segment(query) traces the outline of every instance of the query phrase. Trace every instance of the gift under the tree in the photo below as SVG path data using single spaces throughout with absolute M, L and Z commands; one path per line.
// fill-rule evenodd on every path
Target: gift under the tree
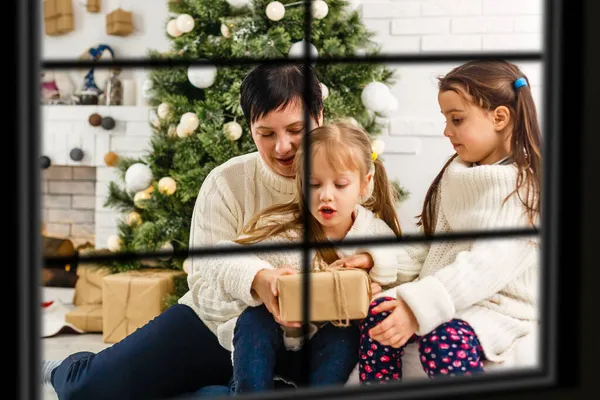
M 102 279 L 110 273 L 109 269 L 95 264 L 87 263 L 85 264 L 80 264 L 77 269 L 77 275 L 78 277 L 75 286 L 73 304 L 77 306 L 86 305 L 93 305 L 102 304 Z M 103 251 L 94 253 L 97 254 L 101 253 Z
M 312 322 L 322 322 L 326 321 L 343 322 L 365 318 L 368 313 L 368 309 L 371 299 L 371 291 L 370 278 L 367 272 L 361 269 L 331 269 L 324 271 L 310 273 L 310 298 L 309 302 L 310 318 Z M 303 278 L 306 274 L 296 274 L 294 275 L 285 275 L 278 278 L 277 284 L 279 295 L 280 320 L 291 322 L 303 321 L 302 296 Z
M 79 306 L 65 315 L 65 321 L 86 332 L 102 332 L 103 326 L 103 312 L 101 304 L 95 304 L 93 305 L 85 305 Z
M 163 311 L 163 299 L 174 292 L 174 279 L 179 275 L 185 275 L 184 271 L 164 269 L 144 269 L 128 271 L 105 276 L 102 281 L 103 293 L 102 307 L 103 311 L 103 340 L 107 343 L 116 343 L 147 323 Z
M 132 13 L 119 8 L 107 14 L 106 19 L 106 30 L 108 35 L 125 36 L 130 34 L 133 32 Z
M 72 4 L 72 0 L 44 0 L 44 11 L 45 33 L 48 35 L 59 35 L 70 32 L 74 30 Z

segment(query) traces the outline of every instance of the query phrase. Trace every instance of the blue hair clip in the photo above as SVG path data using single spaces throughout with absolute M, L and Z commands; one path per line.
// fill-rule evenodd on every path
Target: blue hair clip
M 515 89 L 518 89 L 523 86 L 527 86 L 527 82 L 525 78 L 523 77 L 519 78 L 514 82 Z

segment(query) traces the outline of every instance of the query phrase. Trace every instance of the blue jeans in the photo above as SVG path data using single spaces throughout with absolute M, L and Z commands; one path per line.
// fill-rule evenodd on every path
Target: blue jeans
M 176 304 L 119 342 L 98 353 L 84 352 L 75 353 L 66 358 L 52 373 L 52 382 L 59 399 L 112 399 L 146 399 L 169 398 L 193 393 L 203 387 L 211 385 L 227 385 L 232 375 L 231 354 L 220 345 L 216 337 L 203 323 L 189 306 Z
M 257 307 L 249 307 L 239 316 L 234 330 L 233 343 L 234 347 L 233 356 L 234 380 L 233 390 L 237 393 L 254 392 L 274 389 L 274 376 L 276 375 L 296 383 L 301 383 L 303 374 L 301 370 L 301 351 L 290 351 L 285 348 L 283 341 L 283 331 L 266 307 L 262 305 Z M 308 385 L 313 386 L 344 384 L 357 363 L 360 339 L 359 327 L 353 325 L 345 328 L 336 327 L 329 323 L 319 329 L 311 340 L 311 368 Z

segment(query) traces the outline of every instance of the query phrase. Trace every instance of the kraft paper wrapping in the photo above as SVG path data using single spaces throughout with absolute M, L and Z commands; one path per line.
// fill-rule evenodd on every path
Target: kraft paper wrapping
M 341 290 L 336 288 L 333 271 L 314 272 L 309 274 L 311 280 L 310 295 L 310 314 L 311 322 L 343 321 L 347 318 L 351 320 L 365 318 L 368 313 L 368 308 L 371 300 L 370 279 L 368 275 L 364 270 L 356 269 L 339 269 L 339 274 Z M 293 322 L 302 321 L 302 278 L 305 274 L 287 275 L 279 277 L 277 282 L 279 295 L 280 318 L 284 321 Z M 344 304 L 347 314 L 341 311 Z
M 162 312 L 162 298 L 174 291 L 174 277 L 185 273 L 181 271 L 158 269 L 142 269 L 144 270 L 130 271 L 116 274 L 108 275 L 103 278 L 103 339 L 105 343 L 116 343 L 147 323 Z
M 58 35 L 70 32 L 74 30 L 72 6 L 72 0 L 44 0 L 44 9 L 45 31 L 47 35 Z
M 106 30 L 107 34 L 111 35 L 124 36 L 128 35 L 133 32 L 132 13 L 119 8 L 109 13 L 106 17 Z
M 73 304 L 77 306 L 86 305 L 93 305 L 102 304 L 102 281 L 104 277 L 110 273 L 108 269 L 91 265 L 80 265 L 77 269 L 77 273 L 78 277 L 75 286 Z
M 103 313 L 101 304 L 96 304 L 94 305 L 82 305 L 67 313 L 65 317 L 66 322 L 71 324 L 85 332 L 102 332 L 103 326 Z

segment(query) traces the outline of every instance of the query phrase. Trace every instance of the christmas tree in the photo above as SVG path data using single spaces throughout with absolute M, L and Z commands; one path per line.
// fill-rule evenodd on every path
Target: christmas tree
M 233 157 L 257 151 L 240 106 L 240 84 L 253 65 L 201 66 L 163 68 L 150 71 L 149 105 L 156 107 L 157 117 L 151 124 L 153 131 L 148 153 L 142 158 L 122 158 L 117 165 L 126 184 L 111 181 L 106 205 L 123 212 L 126 217 L 118 225 L 119 235 L 109 247 L 119 251 L 142 252 L 160 250 L 185 250 L 188 246 L 191 218 L 196 197 L 205 178 L 212 169 Z M 303 56 L 305 33 L 305 2 L 293 0 L 277 2 L 266 0 L 170 0 L 168 6 L 171 14 L 165 22 L 166 32 L 172 42 L 172 49 L 165 54 L 149 50 L 149 57 L 190 60 L 218 58 L 230 59 L 254 57 L 259 61 L 269 59 L 287 59 L 292 55 Z M 395 78 L 387 66 L 371 63 L 317 63 L 314 67 L 324 88 L 324 121 L 345 118 L 361 125 L 375 138 L 381 131 L 380 117 L 394 110 L 395 100 L 387 90 Z M 365 29 L 351 1 L 343 0 L 312 1 L 311 43 L 318 58 L 352 57 L 378 54 L 379 48 L 372 40 L 373 34 Z M 110 263 L 114 272 L 141 268 L 149 262 L 136 260 Z M 152 260 L 154 266 L 181 270 L 183 260 L 173 258 Z M 400 197 L 407 195 L 395 184 Z

